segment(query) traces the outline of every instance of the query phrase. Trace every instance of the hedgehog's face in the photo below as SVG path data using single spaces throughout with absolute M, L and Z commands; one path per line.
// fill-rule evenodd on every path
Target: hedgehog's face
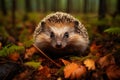
M 49 35 L 51 40 L 51 45 L 55 48 L 59 49 L 64 48 L 66 47 L 70 36 L 70 32 L 69 27 L 59 27 L 61 28 L 55 27 L 51 27 L 51 30 Z
M 73 37 L 75 34 L 75 24 L 74 23 L 68 24 L 62 24 L 58 23 L 60 24 L 56 23 L 58 24 L 53 23 L 55 24 L 50 24 L 43 22 L 42 21 L 41 25 L 43 33 L 48 37 L 44 37 L 45 39 L 46 40 L 42 42 L 44 42 L 47 43 L 45 41 L 48 41 L 47 44 L 48 42 L 50 47 L 51 46 L 54 48 L 58 49 L 62 49 L 66 47 L 68 45 L 70 45 L 68 44 L 73 41 L 70 40 L 74 40 L 70 38 L 74 38 Z

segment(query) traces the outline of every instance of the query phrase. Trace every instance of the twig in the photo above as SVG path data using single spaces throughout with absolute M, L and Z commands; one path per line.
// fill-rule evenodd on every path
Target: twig
M 34 44 L 32 45 L 44 56 L 48 59 L 58 67 L 61 67 L 61 65 L 57 63 L 49 57 L 40 49 Z

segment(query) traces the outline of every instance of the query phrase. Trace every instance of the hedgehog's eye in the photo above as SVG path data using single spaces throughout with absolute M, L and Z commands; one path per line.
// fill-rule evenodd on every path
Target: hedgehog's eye
M 68 38 L 69 37 L 69 33 L 67 31 L 66 33 L 65 31 L 64 38 Z
M 53 38 L 55 36 L 53 32 L 50 33 L 50 38 Z

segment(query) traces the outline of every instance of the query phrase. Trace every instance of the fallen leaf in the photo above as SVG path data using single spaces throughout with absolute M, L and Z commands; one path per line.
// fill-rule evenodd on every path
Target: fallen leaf
M 106 69 L 106 73 L 109 79 L 112 80 L 119 80 L 120 78 L 120 67 L 115 65 L 111 65 Z
M 95 70 L 95 61 L 92 59 L 86 59 L 84 62 L 85 66 L 89 69 L 87 70 Z
M 79 68 L 74 71 L 71 75 L 70 78 L 73 79 L 80 79 L 84 74 L 85 76 L 86 70 L 85 66 L 81 66 L 83 65 L 79 66 Z
M 69 78 L 74 71 L 80 67 L 75 63 L 71 63 L 69 64 L 66 66 L 65 65 L 64 72 L 65 78 Z
M 116 64 L 115 63 L 114 57 L 110 54 L 109 54 L 105 56 L 100 58 L 98 62 L 100 64 L 101 68 L 104 68 L 112 64 Z
M 12 61 L 16 61 L 20 58 L 20 54 L 16 52 L 15 52 L 11 54 L 9 54 L 9 59 L 14 60 Z
M 76 79 L 80 78 L 82 76 L 86 73 L 86 68 L 84 66 L 80 65 L 77 64 L 72 62 L 72 63 L 69 64 L 65 66 L 64 70 L 64 74 L 65 78 Z
M 90 53 L 94 55 L 99 56 L 100 54 L 98 51 L 101 46 L 102 45 L 96 45 L 95 41 L 90 47 Z
M 24 46 L 24 44 L 20 42 L 16 43 L 19 45 L 17 46 Z
M 2 43 L 0 41 L 0 51 L 2 48 Z
M 63 63 L 65 65 L 70 64 L 70 62 L 66 60 L 62 59 L 60 59 Z
M 44 68 L 43 66 L 41 70 L 39 70 L 40 74 L 40 75 L 45 76 L 48 78 L 51 77 L 50 68 L 46 66 L 44 66 Z
M 26 76 L 27 78 L 30 72 L 27 70 L 25 70 L 25 71 L 16 76 L 15 76 L 13 80 L 25 80 L 26 78 Z
M 26 59 L 31 58 L 34 53 L 37 52 L 37 51 L 35 47 L 30 47 L 32 48 L 26 49 L 25 57 L 24 58 Z
M 90 48 L 90 51 L 93 52 L 97 51 L 99 47 L 99 46 L 96 45 L 96 43 L 93 43 Z

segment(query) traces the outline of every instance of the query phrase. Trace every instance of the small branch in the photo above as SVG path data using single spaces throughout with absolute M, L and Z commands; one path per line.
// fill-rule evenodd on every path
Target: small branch
M 44 56 L 53 63 L 58 67 L 61 67 L 61 65 L 57 63 L 49 57 L 40 49 L 34 44 L 32 45 Z

